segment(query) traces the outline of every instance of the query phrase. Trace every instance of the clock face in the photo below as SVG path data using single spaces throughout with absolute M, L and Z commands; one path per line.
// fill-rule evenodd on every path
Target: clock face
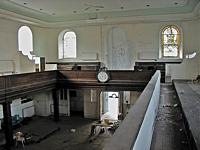
M 109 76 L 107 72 L 103 71 L 102 71 L 98 73 L 97 78 L 100 82 L 107 82 L 109 80 Z

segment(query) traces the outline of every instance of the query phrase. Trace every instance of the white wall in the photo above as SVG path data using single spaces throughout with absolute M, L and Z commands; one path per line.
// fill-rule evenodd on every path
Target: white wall
M 43 93 L 38 93 L 32 96 L 33 98 L 35 109 L 35 114 L 39 116 L 47 116 L 51 115 L 50 105 L 53 103 L 52 94 L 52 92 L 51 91 L 47 91 Z
M 154 90 L 150 99 L 150 102 L 147 109 L 142 123 L 138 134 L 134 144 L 132 148 L 132 150 L 150 150 L 152 138 L 153 133 L 154 129 L 155 121 L 157 114 L 158 107 L 160 98 L 160 73 L 159 73 L 158 77 L 154 82 L 156 83 L 148 82 L 150 83 L 146 86 L 150 85 L 149 87 L 153 87 L 149 84 L 155 84 Z
M 188 54 L 199 50 L 200 48 L 199 42 L 200 38 L 199 33 L 200 33 L 198 27 L 199 29 L 199 25 L 200 25 L 198 21 L 190 21 L 186 22 L 183 22 L 180 24 L 183 30 L 183 46 L 184 54 Z M 186 59 L 184 58 L 183 62 L 180 64 L 176 64 L 168 65 L 168 74 L 170 74 L 173 80 L 174 79 L 178 79 L 176 78 L 185 79 L 195 79 L 198 73 L 198 69 L 199 65 L 198 64 L 199 59 L 198 57 L 200 56 L 198 56 L 192 59 Z
M 87 118 L 94 118 L 92 119 L 100 117 L 97 115 L 99 115 L 98 111 L 99 109 L 99 105 L 98 100 L 99 102 L 99 96 L 96 96 L 96 99 L 91 100 L 91 90 L 89 89 L 85 89 L 84 92 L 84 117 Z M 99 94 L 94 94 L 97 95 Z
M 30 60 L 27 56 L 24 55 L 20 52 L 16 53 L 19 55 L 20 67 L 20 73 L 35 72 L 36 66 L 34 60 Z
M 33 101 L 31 101 L 21 104 L 21 98 L 17 99 L 16 99 L 12 101 L 11 106 L 11 114 L 12 116 L 17 115 L 19 115 L 21 117 L 30 117 L 35 115 L 35 111 Z M 1 120 L 4 116 L 3 115 L 3 107 L 4 106 L 0 105 L 0 118 Z
M 77 53 L 78 57 L 74 60 L 60 60 L 63 61 L 82 61 L 86 58 L 91 56 L 90 53 L 99 55 L 97 61 L 102 61 L 107 63 L 107 55 L 109 50 L 107 44 L 109 30 L 113 27 L 119 27 L 124 30 L 127 37 L 129 48 L 131 53 L 132 63 L 133 63 L 141 57 L 146 58 L 158 58 L 159 42 L 159 31 L 163 25 L 172 24 L 176 24 L 180 26 L 183 30 L 184 37 L 183 44 L 184 53 L 198 49 L 200 49 L 200 33 L 199 29 L 200 21 L 193 20 L 195 21 L 161 22 L 141 23 L 118 23 L 111 25 L 102 25 L 80 26 L 61 28 L 62 27 L 54 28 L 45 28 L 33 26 L 31 25 L 30 27 L 33 33 L 34 49 L 34 53 L 38 56 L 44 56 L 48 62 L 51 61 L 58 61 L 57 56 L 58 56 L 57 47 L 58 47 L 57 42 L 59 33 L 65 29 L 72 29 L 77 35 Z M 34 70 L 34 65 L 31 70 L 29 67 L 31 63 L 22 61 L 20 59 L 22 60 L 18 54 L 17 56 L 17 32 L 19 27 L 24 24 L 18 22 L 7 20 L 0 18 L 0 60 L 14 60 L 16 67 L 16 72 L 28 72 Z M 182 64 L 170 65 L 169 70 L 166 72 L 173 77 L 171 78 L 192 78 L 196 77 L 198 71 L 197 66 L 195 66 L 197 59 L 188 61 L 184 61 Z M 6 68 L 6 66 L 0 63 L 1 67 Z
M 17 29 L 20 25 L 20 24 L 15 22 L 2 19 L 0 19 L 0 51 L 1 55 L 0 56 L 0 61 L 5 60 L 13 60 L 16 66 L 16 72 L 19 72 L 19 59 L 17 53 Z M 10 70 L 10 68 L 6 68 L 6 65 L 4 66 L 3 67 L 1 63 L 1 66 L 2 70 Z
M 34 52 L 33 52 L 36 56 L 45 57 L 45 60 L 48 62 L 53 61 L 57 61 L 58 55 L 57 51 L 58 47 L 57 44 L 59 32 L 63 31 L 60 29 L 53 29 L 43 28 L 32 26 L 31 29 L 33 33 L 33 46 Z
M 34 66 L 33 62 L 28 59 L 19 52 L 18 51 L 18 29 L 24 24 L 17 22 L 4 19 L 0 18 L 0 72 L 14 71 L 16 73 L 20 73 L 31 72 L 35 70 L 35 66 Z
M 134 91 L 124 91 L 123 104 L 122 108 L 123 106 L 123 113 L 124 117 L 125 117 L 127 113 L 128 113 L 130 109 L 135 103 L 139 97 L 141 93 L 142 92 Z
M 183 46 L 184 54 L 200 48 L 199 40 L 200 38 L 199 34 L 200 34 L 199 28 L 200 22 L 195 20 L 193 21 L 163 22 L 141 23 L 130 23 L 122 24 L 104 25 L 84 26 L 65 28 L 50 29 L 34 27 L 35 39 L 37 39 L 35 45 L 36 49 L 36 53 L 43 56 L 44 54 L 48 61 L 57 61 L 57 39 L 60 32 L 65 29 L 72 29 L 77 35 L 77 59 L 69 60 L 71 59 L 59 60 L 62 61 L 83 61 L 85 55 L 92 53 L 98 54 L 100 61 L 107 63 L 107 55 L 109 50 L 107 44 L 108 38 L 108 34 L 112 27 L 119 27 L 125 31 L 127 38 L 132 60 L 133 66 L 135 61 L 139 60 L 141 58 L 150 59 L 154 59 L 158 58 L 159 46 L 159 32 L 161 28 L 165 25 L 172 24 L 176 24 L 182 28 L 183 32 Z M 194 59 L 190 60 L 185 60 L 180 64 L 173 64 L 168 66 L 166 72 L 174 78 L 195 78 L 198 72 L 197 66 L 195 64 L 198 59 Z
M 198 34 L 198 40 L 197 38 L 198 48 L 199 52 L 196 59 L 197 59 L 198 67 L 198 74 L 200 74 L 200 27 L 199 29 L 200 23 L 200 19 L 197 24 L 198 28 L 196 30 L 197 33 L 195 34 Z M 199 10 L 199 12 L 200 12 L 200 11 Z
M 73 61 L 80 61 L 85 60 L 85 56 L 90 53 L 97 54 L 101 51 L 101 44 L 100 27 L 98 26 L 85 26 L 81 27 L 63 28 L 47 28 L 33 27 L 31 28 L 33 32 L 34 40 L 34 54 L 38 55 L 39 56 L 44 56 L 48 62 L 53 61 L 58 61 L 58 37 L 60 32 L 66 29 L 68 29 L 72 30 L 76 33 L 77 39 L 77 59 L 66 59 L 63 61 L 68 61 L 66 60 Z

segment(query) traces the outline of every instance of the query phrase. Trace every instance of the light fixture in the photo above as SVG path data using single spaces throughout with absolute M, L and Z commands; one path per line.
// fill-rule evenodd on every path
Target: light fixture
M 192 59 L 196 57 L 196 56 L 200 51 L 200 50 L 193 50 L 193 51 L 186 53 L 185 56 L 186 59 Z
M 194 52 L 190 54 L 186 54 L 185 57 L 187 59 L 191 59 L 195 57 L 197 53 L 198 52 Z
M 118 94 L 114 93 L 108 97 L 111 98 L 118 98 L 120 97 L 116 95 Z

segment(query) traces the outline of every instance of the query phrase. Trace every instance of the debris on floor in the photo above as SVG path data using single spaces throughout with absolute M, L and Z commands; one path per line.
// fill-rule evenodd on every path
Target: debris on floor
M 178 97 L 175 97 L 175 91 L 172 85 L 173 84 L 162 84 L 161 87 L 161 94 L 160 101 L 158 112 L 156 119 L 154 131 L 151 146 L 151 150 L 189 150 L 189 146 L 187 141 L 187 137 L 184 125 L 184 121 L 181 108 L 179 104 Z
M 70 129 L 70 132 L 75 133 L 76 131 L 76 129 L 72 129 L 74 128 Z

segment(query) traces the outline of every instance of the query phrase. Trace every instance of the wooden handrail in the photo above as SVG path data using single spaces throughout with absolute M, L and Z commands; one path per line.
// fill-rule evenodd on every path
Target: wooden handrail
M 32 73 L 16 74 L 4 76 L 0 76 L 0 103 L 6 101 L 4 100 L 11 101 L 16 98 L 19 98 L 28 94 L 39 92 L 43 90 L 50 90 L 54 88 L 99 88 L 119 90 L 138 90 L 142 91 L 149 81 L 154 72 L 148 71 L 149 72 L 127 71 L 110 71 L 111 78 L 109 82 L 105 83 L 99 83 L 96 77 L 98 70 L 87 70 L 89 71 L 82 70 L 78 71 L 56 70 L 51 71 L 37 72 Z

